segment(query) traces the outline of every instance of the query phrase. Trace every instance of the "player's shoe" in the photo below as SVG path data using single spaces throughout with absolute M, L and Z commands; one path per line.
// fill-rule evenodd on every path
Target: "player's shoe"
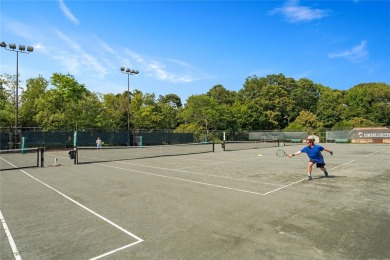
M 328 172 L 326 171 L 324 171 L 325 177 L 328 177 Z
M 307 178 L 308 182 L 310 180 L 312 180 L 312 176 L 310 175 L 308 175 Z

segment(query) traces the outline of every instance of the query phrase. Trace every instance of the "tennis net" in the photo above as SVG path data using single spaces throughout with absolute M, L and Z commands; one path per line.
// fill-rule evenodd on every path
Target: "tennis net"
M 267 141 L 224 141 L 223 146 L 224 151 L 235 151 L 242 150 L 257 149 L 271 147 L 275 147 L 279 146 L 279 141 L 277 140 L 271 140 Z
M 25 168 L 32 167 L 44 167 L 44 155 L 43 148 L 26 148 L 24 149 L 18 149 L 0 150 L 0 170 L 5 170 Z
M 99 150 L 95 147 L 77 147 L 76 149 L 75 164 L 116 161 L 138 159 L 157 157 L 183 155 L 203 153 L 214 152 L 214 142 L 203 142 L 201 143 L 195 143 L 183 144 L 169 145 L 147 146 L 127 146 L 117 147 L 103 146 L 101 150 Z
M 280 146 L 287 146 L 302 145 L 305 139 L 287 139 L 280 141 Z

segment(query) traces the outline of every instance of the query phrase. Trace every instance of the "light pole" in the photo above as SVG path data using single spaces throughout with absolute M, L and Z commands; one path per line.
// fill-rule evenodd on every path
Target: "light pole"
M 18 138 L 17 139 L 18 133 L 18 89 L 19 91 L 18 82 L 18 75 L 18 56 L 19 52 L 21 53 L 30 54 L 28 53 L 33 52 L 34 48 L 32 46 L 28 46 L 26 51 L 26 47 L 23 45 L 19 45 L 19 47 L 17 51 L 16 48 L 16 44 L 12 43 L 9 43 L 7 49 L 7 45 L 3 40 L 0 44 L 0 47 L 4 48 L 6 50 L 12 51 L 16 52 L 16 75 L 15 104 L 15 136 L 13 140 L 14 146 L 14 148 L 17 148 Z
M 120 69 L 122 73 L 123 73 L 127 74 L 128 78 L 128 89 L 127 93 L 128 97 L 127 116 L 127 124 L 128 142 L 129 147 L 130 145 L 130 96 L 129 81 L 129 77 L 130 75 L 134 75 L 139 73 L 139 71 L 130 69 L 129 68 L 121 67 Z

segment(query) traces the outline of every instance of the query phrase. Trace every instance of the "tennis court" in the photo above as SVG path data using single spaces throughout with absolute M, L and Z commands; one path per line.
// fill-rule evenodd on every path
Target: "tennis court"
M 214 152 L 139 159 L 135 158 L 75 164 L 69 159 L 67 151 L 45 152 L 45 168 L 28 168 L 0 171 L 1 191 L 1 223 L 0 259 L 229 259 L 390 259 L 390 221 L 390 146 L 375 144 L 321 144 L 335 151 L 334 157 L 324 153 L 330 178 L 323 178 L 321 170 L 315 169 L 312 181 L 306 181 L 307 158 L 305 154 L 291 158 L 278 158 L 275 154 L 279 147 L 224 152 L 217 144 Z M 288 153 L 296 152 L 302 145 L 281 147 Z M 101 157 L 106 151 L 94 151 L 96 156 L 88 154 L 89 158 Z

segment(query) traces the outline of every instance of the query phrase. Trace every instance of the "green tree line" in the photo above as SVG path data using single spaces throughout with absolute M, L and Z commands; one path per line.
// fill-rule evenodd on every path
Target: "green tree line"
M 120 94 L 104 94 L 91 92 L 71 75 L 53 73 L 49 81 L 41 76 L 28 79 L 19 99 L 19 127 L 39 127 L 49 130 L 57 129 L 68 130 L 92 128 L 113 129 L 126 129 L 128 112 L 130 110 L 130 127 L 137 129 L 174 129 L 178 132 L 191 132 L 215 130 L 267 130 L 308 131 L 324 129 L 340 129 L 369 126 L 390 126 L 390 85 L 385 83 L 363 83 L 342 91 L 329 88 L 305 78 L 297 80 L 286 77 L 282 74 L 274 74 L 263 77 L 251 76 L 246 78 L 242 88 L 238 91 L 229 91 L 221 85 L 214 85 L 207 93 L 190 96 L 184 105 L 178 95 L 172 94 L 156 97 L 154 93 L 144 93 L 138 89 L 130 93 L 126 91 Z M 0 127 L 13 127 L 15 120 L 15 94 L 16 76 L 5 74 L 0 76 Z

